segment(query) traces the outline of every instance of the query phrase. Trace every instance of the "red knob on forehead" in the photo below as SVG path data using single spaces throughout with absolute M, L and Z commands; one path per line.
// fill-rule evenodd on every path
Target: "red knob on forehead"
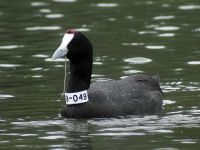
M 73 34 L 77 31 L 74 29 L 69 29 L 65 32 L 69 34 Z

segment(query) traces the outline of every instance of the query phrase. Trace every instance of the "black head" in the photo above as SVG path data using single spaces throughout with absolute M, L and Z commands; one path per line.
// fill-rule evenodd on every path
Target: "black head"
M 55 59 L 60 58 L 66 56 L 69 60 L 74 62 L 84 60 L 82 59 L 87 59 L 91 57 L 92 57 L 93 50 L 91 42 L 88 39 L 84 34 L 80 32 L 73 29 L 68 29 L 70 30 L 67 30 L 62 40 L 61 44 L 57 50 L 55 51 L 53 57 L 52 55 L 52 59 Z

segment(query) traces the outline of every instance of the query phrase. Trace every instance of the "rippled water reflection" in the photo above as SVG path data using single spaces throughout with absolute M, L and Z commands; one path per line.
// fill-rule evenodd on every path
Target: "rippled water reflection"
M 196 0 L 173 1 L 155 0 L 133 1 L 129 0 L 125 2 L 117 0 L 111 2 L 78 0 L 47 0 L 43 1 L 21 0 L 17 3 L 11 3 L 5 0 L 1 0 L 0 5 L 0 58 L 0 149 L 48 149 L 52 150 L 77 149 L 143 149 L 166 150 L 199 149 L 200 139 L 200 93 L 200 82 L 199 78 L 200 70 L 200 52 L 199 48 L 200 24 L 199 16 L 200 4 Z M 61 98 L 63 86 L 64 59 L 51 60 L 51 56 L 55 48 L 59 45 L 63 32 L 68 28 L 74 28 L 85 33 L 91 40 L 94 45 L 94 69 L 91 81 L 116 79 L 123 78 L 131 74 L 138 73 L 159 74 L 161 78 L 161 86 L 165 95 L 164 100 L 164 112 L 159 116 L 133 116 L 105 119 L 91 119 L 87 120 L 65 119 L 61 118 L 59 113 L 65 101 Z

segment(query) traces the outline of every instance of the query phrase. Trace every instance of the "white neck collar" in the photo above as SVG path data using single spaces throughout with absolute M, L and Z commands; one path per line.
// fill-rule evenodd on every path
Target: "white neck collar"
M 66 103 L 67 105 L 78 104 L 84 103 L 88 102 L 89 98 L 88 100 L 88 94 L 87 90 L 83 90 L 83 91 L 72 93 L 65 93 L 65 97 Z

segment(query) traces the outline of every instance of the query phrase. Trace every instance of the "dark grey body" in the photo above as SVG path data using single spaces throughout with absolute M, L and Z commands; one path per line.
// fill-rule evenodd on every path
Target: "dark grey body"
M 73 105 L 69 105 L 65 106 L 61 114 L 65 117 L 81 118 L 104 117 L 114 117 L 118 116 L 134 114 L 134 115 L 155 114 L 161 112 L 162 108 L 162 92 L 159 85 L 159 76 L 153 76 L 138 74 L 140 75 L 133 75 L 121 80 L 101 81 L 91 84 L 89 90 L 88 89 L 89 101 L 86 103 Z
M 73 30 L 68 30 L 66 36 L 71 37 L 70 34 L 73 34 L 73 37 L 69 43 L 68 43 L 66 48 L 56 50 L 60 56 L 64 50 L 68 49 L 66 56 L 70 61 L 69 80 L 65 83 L 67 84 L 66 93 L 74 93 L 79 92 L 84 90 L 88 90 L 89 101 L 87 103 L 70 105 L 66 105 L 60 114 L 64 117 L 79 118 L 88 118 L 111 117 L 115 117 L 125 115 L 135 114 L 136 115 L 153 114 L 161 112 L 162 108 L 162 92 L 159 85 L 159 77 L 140 74 L 130 76 L 124 79 L 115 81 L 97 82 L 91 84 L 91 79 L 93 60 L 93 48 L 91 43 L 85 35 L 80 32 L 77 32 Z

